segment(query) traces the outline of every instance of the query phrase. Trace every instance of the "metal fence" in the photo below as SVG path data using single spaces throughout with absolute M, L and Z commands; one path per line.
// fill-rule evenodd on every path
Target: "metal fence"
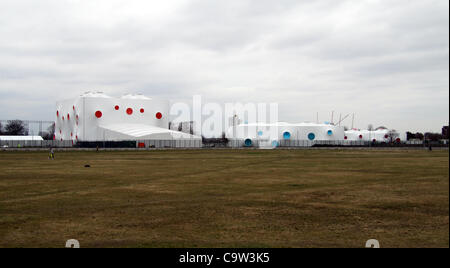
M 326 147 L 339 146 L 351 146 L 355 147 L 370 146 L 371 144 L 370 142 L 358 141 L 321 141 L 299 140 L 283 140 L 279 141 L 271 142 L 260 140 L 254 140 L 251 145 L 246 145 L 244 140 L 229 140 L 229 147 L 233 148 L 248 147 L 258 148 L 267 147 L 293 148 L 298 147 L 307 147 L 322 146 Z
M 3 148 L 98 148 L 167 148 L 202 148 L 202 140 L 184 139 L 178 139 L 176 140 L 149 140 L 127 141 L 120 141 L 116 142 L 112 141 L 84 142 L 73 143 L 72 141 L 47 140 L 39 141 L 29 141 L 7 140 L 0 140 L 0 147 Z
M 43 136 L 47 135 L 50 137 L 54 136 L 53 135 L 54 129 L 54 121 L 34 120 L 0 120 L 0 125 L 2 128 L 0 131 L 1 133 L 1 130 L 5 131 L 5 129 L 11 121 L 20 121 L 22 124 L 24 128 L 24 134 L 27 135 L 36 135 Z
M 166 148 L 296 148 L 319 147 L 422 147 L 426 146 L 441 147 L 449 147 L 448 143 L 437 142 L 417 143 L 410 143 L 406 142 L 396 143 L 378 143 L 363 141 L 321 141 L 299 140 L 283 140 L 272 143 L 261 140 L 254 140 L 251 145 L 245 144 L 245 140 L 231 140 L 220 143 L 203 143 L 202 140 L 194 139 L 178 139 L 174 140 L 148 140 L 126 141 L 105 141 L 72 143 L 72 141 L 47 140 L 39 141 L 0 140 L 0 147 L 3 148 L 137 148 L 148 149 L 157 148 L 161 149 Z
M 441 147 L 448 147 L 448 143 L 438 142 L 429 142 L 425 143 L 421 142 L 416 142 L 412 143 L 408 142 L 401 142 L 385 143 L 365 141 L 350 141 L 346 140 L 326 141 L 295 140 L 284 140 L 272 142 L 261 140 L 252 140 L 251 145 L 246 145 L 244 140 L 230 140 L 228 143 L 228 147 L 233 148 L 291 148 L 314 147 L 422 147 L 426 146 Z
M 202 148 L 203 144 L 202 145 L 202 140 L 186 139 L 179 139 L 175 140 L 147 140 L 137 141 L 136 144 L 138 148 Z
M 63 148 L 72 147 L 72 141 L 61 141 L 49 140 L 35 141 L 29 140 L 25 141 L 15 140 L 0 140 L 0 147 L 3 148 L 48 148 L 52 147 L 59 148 Z

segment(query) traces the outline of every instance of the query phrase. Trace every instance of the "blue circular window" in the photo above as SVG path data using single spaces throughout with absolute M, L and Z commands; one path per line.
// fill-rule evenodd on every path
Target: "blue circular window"
M 283 138 L 287 140 L 291 138 L 291 133 L 287 131 L 283 133 Z
M 246 147 L 247 145 L 248 147 L 252 145 L 252 140 L 250 139 L 245 139 L 244 143 Z
M 330 137 L 333 133 L 333 131 L 332 130 L 328 130 L 327 133 Z
M 279 146 L 278 141 L 274 140 L 273 142 L 272 140 L 272 147 L 278 147 Z
M 257 135 L 258 133 L 258 136 L 262 136 L 263 135 L 263 131 L 258 131 Z
M 313 133 L 309 133 L 308 136 L 309 141 L 310 140 L 314 140 L 315 138 L 315 134 Z

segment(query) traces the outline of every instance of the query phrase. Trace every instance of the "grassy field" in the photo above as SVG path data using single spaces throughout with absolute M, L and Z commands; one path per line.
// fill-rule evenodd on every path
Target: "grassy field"
M 322 150 L 187 150 L 182 151 L 96 152 L 57 152 L 55 161 L 47 160 L 47 152 L 0 152 L 0 247 L 64 247 L 66 239 L 78 239 L 82 247 L 363 247 L 366 240 L 373 238 L 379 240 L 382 247 L 449 247 L 449 150 L 436 151 L 416 150 L 406 151 Z

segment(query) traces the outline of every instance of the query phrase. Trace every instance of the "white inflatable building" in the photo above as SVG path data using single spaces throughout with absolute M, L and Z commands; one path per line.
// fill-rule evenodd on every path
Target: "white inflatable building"
M 250 124 L 240 124 L 229 128 L 226 134 L 226 137 L 231 140 L 237 140 L 242 141 L 243 145 L 248 147 L 251 146 L 270 143 L 274 147 L 284 141 L 290 141 L 297 140 L 310 141 L 312 146 L 313 142 L 322 141 L 335 141 L 344 140 L 345 134 L 344 127 L 327 124 L 305 123 L 295 123 L 293 124 L 281 122 L 273 124 L 256 123 Z
M 73 144 L 79 141 L 112 141 L 135 140 L 159 140 L 190 139 L 201 140 L 201 137 L 196 136 L 168 129 L 169 119 L 169 102 L 164 100 L 157 100 L 146 97 L 142 95 L 126 95 L 119 98 L 114 98 L 99 92 L 94 93 L 88 92 L 77 98 L 63 101 L 57 102 L 56 107 L 55 134 L 54 139 L 59 140 L 72 140 Z
M 378 129 L 373 131 L 365 130 L 352 129 L 352 130 L 345 131 L 345 135 L 344 140 L 351 141 L 357 141 L 372 142 L 379 143 L 400 142 L 403 140 L 400 134 L 394 131 L 386 129 Z

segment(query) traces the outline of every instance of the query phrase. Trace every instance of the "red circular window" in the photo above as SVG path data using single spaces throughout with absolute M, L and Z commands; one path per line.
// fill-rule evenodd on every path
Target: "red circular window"
M 344 136 L 344 139 L 347 140 L 349 138 L 346 136 Z
M 399 142 L 401 141 L 400 138 L 397 138 L 396 141 Z
M 97 118 L 101 118 L 102 116 L 102 112 L 101 111 L 97 111 L 96 110 L 95 115 Z
M 70 116 L 71 115 L 67 114 L 67 119 L 70 120 Z
M 144 113 L 144 109 L 142 107 L 140 110 L 140 113 Z
M 71 131 L 71 136 L 72 138 L 73 134 Z
M 386 139 L 389 137 L 387 134 L 383 137 Z
M 78 140 L 78 136 L 76 134 L 75 138 Z
M 73 110 L 75 110 L 75 106 L 73 106 Z
M 115 108 L 115 110 L 119 110 L 119 106 L 117 105 L 113 108 Z
M 364 137 L 361 135 L 359 135 L 359 138 L 362 139 Z
M 133 109 L 131 108 L 127 108 L 126 112 L 129 116 L 130 115 L 133 113 Z
M 159 112 L 156 113 L 156 118 L 159 119 L 163 118 L 162 117 L 162 114 Z
M 373 139 L 373 142 L 376 142 L 376 139 Z
M 62 120 L 64 120 L 64 116 L 63 115 Z
M 53 138 L 54 141 L 56 139 L 56 135 L 54 133 Z
M 56 112 L 57 117 L 59 117 L 59 111 Z

